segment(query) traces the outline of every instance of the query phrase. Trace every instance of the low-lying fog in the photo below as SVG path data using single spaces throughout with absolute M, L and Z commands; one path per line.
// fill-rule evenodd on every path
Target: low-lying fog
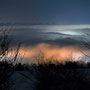
M 89 57 L 85 58 L 87 57 L 83 54 L 89 55 L 89 49 L 85 48 L 86 47 L 82 44 L 85 42 L 89 43 L 90 41 L 90 35 L 89 37 L 90 29 L 90 25 L 32 25 L 30 26 L 14 26 L 11 28 L 10 35 L 12 39 L 12 46 L 18 45 L 17 44 L 18 42 L 22 42 L 22 46 L 20 50 L 20 56 L 23 56 L 23 52 L 24 54 L 24 62 L 30 62 L 30 63 L 35 61 L 36 63 L 35 57 L 39 57 L 42 52 L 43 54 L 45 59 L 53 58 L 54 60 L 63 61 L 70 59 L 72 56 L 73 60 L 78 60 L 89 61 Z M 2 27 L 0 27 L 1 31 L 2 29 Z M 6 28 L 8 27 L 3 27 Z

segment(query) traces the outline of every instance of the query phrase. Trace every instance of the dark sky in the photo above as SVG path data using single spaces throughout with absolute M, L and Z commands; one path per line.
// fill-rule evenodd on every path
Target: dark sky
M 90 24 L 90 0 L 0 0 L 0 22 L 14 22 L 25 23 L 42 24 Z

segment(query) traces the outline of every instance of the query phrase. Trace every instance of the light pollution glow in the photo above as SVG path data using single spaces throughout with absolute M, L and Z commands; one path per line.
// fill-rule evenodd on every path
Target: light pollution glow
M 53 60 L 56 60 L 60 62 L 63 61 L 71 60 L 72 58 L 72 61 L 78 61 L 81 57 L 85 56 L 78 50 L 78 48 L 74 46 L 66 46 L 62 47 L 48 44 L 42 43 L 43 44 L 39 44 L 35 46 L 28 47 L 26 48 L 27 47 L 22 47 L 19 52 L 19 56 L 22 57 L 24 56 L 24 58 L 22 62 L 23 63 L 34 63 L 38 62 L 37 59 L 37 58 L 40 59 L 40 55 L 43 55 L 44 57 L 43 61 L 44 59 L 44 61 L 49 60 L 53 62 L 55 61 Z M 9 51 L 8 57 L 11 57 L 11 54 L 12 56 L 12 52 L 10 52 Z M 14 53 L 15 55 L 15 52 L 13 52 Z
M 71 58 L 76 61 L 84 56 L 77 47 L 73 46 L 63 46 L 63 47 L 56 45 L 54 45 L 42 43 L 41 44 L 33 46 L 33 47 L 29 45 L 29 47 L 22 47 L 19 52 L 19 56 L 22 57 L 24 56 L 24 58 L 23 62 L 27 62 L 31 63 L 33 62 L 37 62 L 35 59 L 35 57 L 39 57 L 40 54 L 43 54 L 44 56 L 45 61 L 47 59 L 53 58 L 53 60 L 57 60 L 56 59 L 59 61 L 65 61 Z M 22 33 L 22 29 L 25 29 L 26 31 L 26 27 L 27 28 L 31 30 L 35 30 L 34 29 L 38 31 L 39 30 L 43 30 L 45 32 L 54 32 L 52 31 L 57 32 L 61 32 L 62 30 L 62 33 L 72 35 L 76 34 L 76 36 L 78 32 L 73 32 L 72 32 L 68 30 L 73 30 L 75 31 L 75 29 L 83 29 L 87 28 L 90 29 L 90 25 L 32 25 L 28 26 L 14 26 L 12 30 L 14 29 L 18 30 L 17 29 L 21 30 Z M 11 51 L 10 53 L 9 51 L 8 57 L 9 57 L 13 56 Z M 14 50 L 13 53 L 14 54 L 15 54 Z M 1 27 L 2 28 L 1 26 L 0 28 L 2 31 Z M 6 28 L 8 27 L 3 27 L 5 28 Z M 84 52 L 86 52 L 85 49 Z M 18 33 L 20 33 L 19 31 Z M 29 36 L 28 38 L 30 38 Z M 51 38 L 53 38 L 52 36 Z

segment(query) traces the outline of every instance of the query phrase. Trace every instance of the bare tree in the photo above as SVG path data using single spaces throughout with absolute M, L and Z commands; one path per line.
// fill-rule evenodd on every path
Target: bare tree
M 11 47 L 11 42 L 12 40 L 10 36 L 10 28 L 6 28 L 2 27 L 4 28 L 0 28 L 1 29 L 0 32 L 0 89 L 3 90 L 11 90 L 11 87 L 13 82 L 11 82 L 11 77 L 14 72 L 15 72 L 13 68 L 13 63 L 18 63 L 18 60 L 17 60 L 20 47 L 21 47 L 21 43 L 20 42 L 17 46 L 17 48 L 15 48 L 16 53 L 15 53 L 13 58 L 12 59 L 8 58 L 7 57 L 8 53 L 14 49 Z M 10 61 L 9 63 L 7 62 Z M 8 60 L 9 59 L 11 60 Z

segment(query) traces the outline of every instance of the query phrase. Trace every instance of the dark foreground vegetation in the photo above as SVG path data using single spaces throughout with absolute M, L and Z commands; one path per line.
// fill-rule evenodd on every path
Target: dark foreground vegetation
M 11 63 L 9 63 L 5 61 L 1 62 L 0 63 L 0 90 L 90 90 L 90 79 L 89 74 L 90 66 L 89 62 L 87 65 L 83 63 L 77 62 L 67 62 L 63 64 L 60 63 L 56 64 L 49 63 L 45 64 L 36 65 L 32 65 L 30 66 L 25 64 L 23 65 L 19 63 L 19 64 L 14 65 Z M 12 78 L 15 77 L 16 74 L 14 73 L 17 73 L 26 80 L 26 84 L 27 84 L 27 80 L 29 81 L 28 83 L 29 87 L 24 89 L 23 87 L 23 89 L 19 89 L 19 87 L 16 87 L 15 84 L 16 80 L 17 80 L 21 77 L 19 77 L 15 79 Z M 17 82 L 21 84 L 22 87 L 23 82 Z M 24 85 L 23 86 L 24 88 Z
M 17 59 L 19 51 L 21 44 L 20 42 L 15 49 L 15 53 L 16 52 L 12 59 L 7 62 L 7 56 L 10 50 L 11 51 L 12 51 L 11 44 L 11 38 L 8 36 L 9 32 L 5 29 L 0 31 L 1 35 L 0 36 L 0 90 L 90 90 L 90 63 L 86 64 L 85 64 L 81 62 L 70 62 L 53 64 L 50 62 L 46 64 L 45 63 L 37 65 L 33 65 L 29 66 L 30 65 L 18 63 L 18 59 Z M 85 44 L 85 45 L 88 49 L 90 48 L 86 46 L 90 46 L 90 45 Z M 24 78 L 21 78 L 22 77 Z

